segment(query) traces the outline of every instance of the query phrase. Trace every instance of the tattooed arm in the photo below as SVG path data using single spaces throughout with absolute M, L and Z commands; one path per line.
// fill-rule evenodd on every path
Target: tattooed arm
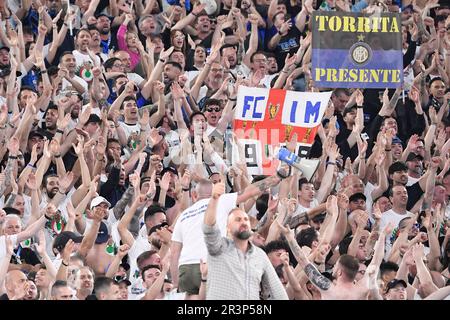
M 248 200 L 249 199 L 260 195 L 269 188 L 273 187 L 280 183 L 281 179 L 277 176 L 270 176 L 258 182 L 257 182 L 250 185 L 246 188 L 238 195 L 237 200 L 237 204 L 242 203 Z
M 306 275 L 313 284 L 319 289 L 325 291 L 331 289 L 332 282 L 327 278 L 320 273 L 314 264 L 309 261 L 298 244 L 293 234 L 288 228 L 280 226 L 288 242 L 290 248 L 299 265 L 304 271 Z

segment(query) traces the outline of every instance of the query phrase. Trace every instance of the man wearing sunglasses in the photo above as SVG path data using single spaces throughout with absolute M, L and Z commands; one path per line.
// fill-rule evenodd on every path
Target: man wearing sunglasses
M 222 115 L 222 110 L 221 103 L 219 100 L 215 99 L 208 99 L 207 101 L 206 99 L 204 113 L 206 117 L 207 121 L 207 127 L 206 132 L 209 137 L 215 130 L 217 126 Z

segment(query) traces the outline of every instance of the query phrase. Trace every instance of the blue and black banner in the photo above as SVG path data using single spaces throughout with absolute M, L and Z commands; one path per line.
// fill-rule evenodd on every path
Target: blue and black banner
M 312 18 L 313 33 L 312 38 L 312 76 L 317 87 L 334 88 L 396 88 L 402 85 L 403 79 L 403 61 L 401 31 L 401 19 L 399 14 L 386 13 L 371 15 L 367 15 L 359 13 L 339 12 L 325 12 L 315 11 Z

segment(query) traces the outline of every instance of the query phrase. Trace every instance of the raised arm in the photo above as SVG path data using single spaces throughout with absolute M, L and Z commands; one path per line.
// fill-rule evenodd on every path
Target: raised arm
M 295 238 L 293 233 L 286 227 L 279 225 L 288 242 L 290 248 L 299 265 L 304 271 L 307 276 L 314 285 L 319 289 L 325 291 L 330 289 L 332 285 L 331 281 L 319 272 L 314 264 L 310 262 L 298 244 Z
M 132 247 L 135 241 L 135 240 L 132 234 L 128 229 L 128 227 L 137 209 L 145 203 L 146 199 L 145 195 L 139 194 L 141 195 L 136 195 L 136 197 L 128 211 L 124 214 L 120 220 L 118 225 L 118 229 L 122 242 Z

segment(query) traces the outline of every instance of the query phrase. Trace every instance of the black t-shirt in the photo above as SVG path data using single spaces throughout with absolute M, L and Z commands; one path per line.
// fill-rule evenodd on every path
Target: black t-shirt
M 212 44 L 213 33 L 212 31 L 210 35 L 209 35 L 199 43 L 202 45 L 206 48 L 208 55 L 210 52 L 210 51 Z M 192 39 L 194 40 L 194 41 L 200 38 L 196 37 Z
M 410 186 L 406 186 L 407 191 L 408 195 L 407 210 L 411 210 L 420 198 L 424 193 L 419 183 L 420 182 L 417 182 Z M 388 188 L 382 195 L 388 198 L 389 198 L 389 193 L 393 186 L 392 187 L 392 183 Z
M 10 300 L 6 293 L 0 296 L 0 300 Z
M 273 51 L 275 53 L 278 65 L 280 70 L 284 67 L 286 56 L 290 53 L 291 55 L 296 53 L 300 46 L 299 40 L 302 34 L 294 25 L 285 36 L 282 36 L 277 46 Z M 268 38 L 267 41 L 271 41 Z

